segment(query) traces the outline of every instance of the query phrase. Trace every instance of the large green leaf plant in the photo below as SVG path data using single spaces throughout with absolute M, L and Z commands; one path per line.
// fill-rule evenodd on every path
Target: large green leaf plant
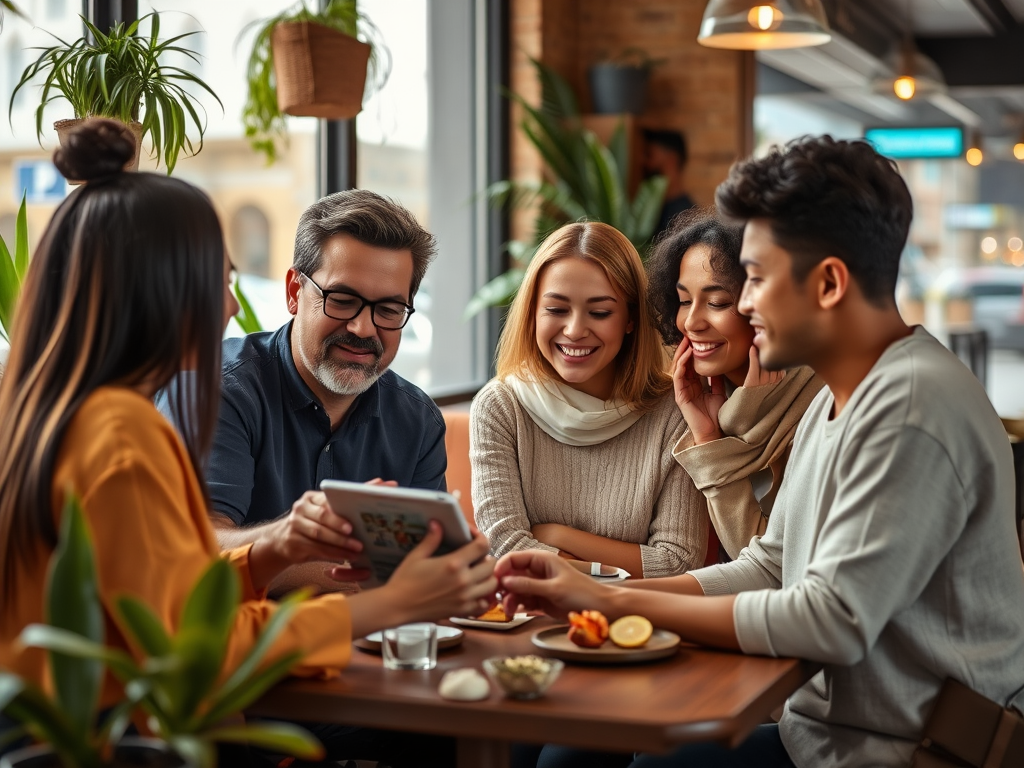
M 510 242 L 506 245 L 509 255 L 519 264 L 481 287 L 466 306 L 464 317 L 469 318 L 488 307 L 509 304 L 526 274 L 524 269 L 546 236 L 562 225 L 579 220 L 600 221 L 619 229 L 645 257 L 659 217 L 667 183 L 665 177 L 657 176 L 644 180 L 630 199 L 626 185 L 630 163 L 628 139 L 623 123 L 618 126 L 607 146 L 603 145 L 592 132 L 584 128 L 575 96 L 569 84 L 553 70 L 539 61 L 533 59 L 542 87 L 542 104 L 535 108 L 518 94 L 507 94 L 522 107 L 524 116 L 518 127 L 544 160 L 546 174 L 542 181 L 505 180 L 491 185 L 484 193 L 494 206 L 537 207 L 531 240 Z
M 213 90 L 193 72 L 167 62 L 177 54 L 199 63 L 198 54 L 177 43 L 198 32 L 188 32 L 163 41 L 159 39 L 160 15 L 152 11 L 129 25 L 120 23 L 105 33 L 82 17 L 88 34 L 69 43 L 54 36 L 59 44 L 41 49 L 38 58 L 26 67 L 12 93 L 9 112 L 18 92 L 37 77 L 42 77 L 40 101 L 35 113 L 37 137 L 42 138 L 44 111 L 51 102 L 63 98 L 69 102 L 77 118 L 96 116 L 115 118 L 125 123 L 141 122 L 144 137 L 149 136 L 157 162 L 163 161 L 169 174 L 173 171 L 181 151 L 193 156 L 202 149 L 206 123 L 201 104 L 186 87 L 193 87 L 206 91 L 223 107 Z M 149 35 L 137 35 L 141 23 L 150 19 Z M 194 145 L 186 130 L 190 123 L 198 135 L 198 145 Z
M 0 710 L 36 739 L 49 744 L 68 767 L 101 768 L 107 765 L 114 745 L 126 728 L 134 711 L 145 713 L 149 728 L 192 764 L 205 768 L 216 765 L 215 743 L 245 743 L 309 759 L 320 759 L 323 749 L 308 732 L 287 723 L 242 724 L 231 719 L 288 673 L 302 655 L 297 651 L 264 663 L 265 655 L 306 595 L 298 592 L 283 601 L 242 663 L 221 681 L 231 631 L 239 605 L 241 590 L 237 573 L 227 561 L 219 558 L 208 567 L 185 601 L 176 635 L 170 635 L 154 612 L 138 599 L 124 595 L 115 600 L 116 620 L 128 637 L 146 655 L 140 662 L 123 650 L 103 645 L 103 613 L 98 592 L 93 550 L 80 504 L 72 495 L 63 510 L 60 544 L 51 563 L 47 591 L 47 624 L 28 625 L 19 636 L 23 645 L 48 651 L 53 689 L 52 696 L 12 673 L 0 671 Z M 105 669 L 109 669 L 124 684 L 125 699 L 100 719 L 97 712 Z

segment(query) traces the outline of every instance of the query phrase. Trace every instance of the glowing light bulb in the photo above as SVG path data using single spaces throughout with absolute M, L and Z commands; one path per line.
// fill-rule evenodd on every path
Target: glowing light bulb
M 1014 157 L 1019 160 L 1024 160 L 1024 142 L 1021 142 L 1014 145 L 1013 150 Z
M 893 88 L 895 95 L 902 100 L 908 100 L 912 99 L 916 91 L 916 83 L 913 77 L 909 76 L 901 76 L 894 81 Z
M 981 250 L 986 254 L 994 254 L 997 248 L 997 242 L 994 237 L 988 236 L 981 241 Z
M 776 23 L 781 20 L 781 13 L 776 9 L 770 5 L 760 5 L 752 7 L 748 14 L 748 23 L 753 27 L 762 31 L 767 31 L 778 24 Z
M 983 153 L 981 149 L 976 147 L 972 147 L 966 151 L 966 161 L 973 166 L 978 166 L 982 163 L 983 157 Z
M 1007 245 L 1010 251 L 1015 252 L 1015 253 L 1024 250 L 1024 241 L 1019 237 L 1014 236 L 1009 239 Z

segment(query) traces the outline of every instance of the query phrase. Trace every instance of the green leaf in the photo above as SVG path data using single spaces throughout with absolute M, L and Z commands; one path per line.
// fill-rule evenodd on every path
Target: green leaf
M 294 756 L 304 760 L 320 761 L 325 753 L 322 745 L 311 733 L 294 724 L 282 722 L 262 722 L 245 726 L 233 726 L 214 729 L 206 734 L 207 738 L 217 742 L 236 743 L 243 743 L 280 753 Z
M 139 600 L 128 596 L 123 596 L 116 600 L 117 611 L 123 629 L 150 657 L 162 657 L 172 653 L 173 644 L 161 621 L 151 609 Z
M 0 324 L 5 332 L 5 336 L 13 332 L 13 319 L 17 301 L 20 291 L 21 281 L 18 276 L 14 258 L 10 253 L 7 246 L 2 237 L 0 237 Z
M 238 301 L 240 309 L 239 313 L 235 315 L 234 319 L 244 333 L 248 334 L 262 331 L 262 326 L 254 310 L 242 289 L 240 279 L 235 281 L 233 288 L 235 296 Z
M 236 692 L 257 670 L 264 656 L 288 622 L 299 604 L 308 598 L 310 593 L 303 589 L 290 594 L 281 601 L 247 656 L 231 675 L 218 694 L 218 701 L 222 701 Z
M 473 296 L 463 312 L 463 319 L 468 320 L 488 307 L 508 305 L 514 297 L 525 276 L 525 269 L 511 269 L 482 286 Z
M 50 564 L 47 583 L 46 618 L 51 627 L 79 635 L 85 640 L 102 646 L 104 640 L 103 615 L 99 599 L 92 545 L 78 497 L 68 492 L 62 513 L 60 540 Z M 83 733 L 88 732 L 95 719 L 104 671 L 103 662 L 95 658 L 69 656 L 62 652 L 50 651 L 50 668 L 57 700 L 73 724 Z
M 23 190 L 23 194 L 16 220 L 15 233 L 15 243 L 14 264 L 19 281 L 23 282 L 28 269 L 29 253 L 28 233 L 26 203 L 26 194 Z
M 168 742 L 175 751 L 190 764 L 202 768 L 216 768 L 216 754 L 213 743 L 202 738 L 188 734 L 173 734 L 168 737 Z
M 210 709 L 202 718 L 196 730 L 200 730 L 216 725 L 229 716 L 245 709 L 276 683 L 283 679 L 303 656 L 302 652 L 293 652 L 275 661 L 255 674 L 243 680 L 232 689 L 227 690 L 214 701 Z
M 132 678 L 140 675 L 140 670 L 130 655 L 118 649 L 109 647 L 87 639 L 75 633 L 53 626 L 41 624 L 31 624 L 24 628 L 19 636 L 19 641 L 27 647 L 39 648 L 74 658 L 92 660 L 108 665 L 121 678 Z

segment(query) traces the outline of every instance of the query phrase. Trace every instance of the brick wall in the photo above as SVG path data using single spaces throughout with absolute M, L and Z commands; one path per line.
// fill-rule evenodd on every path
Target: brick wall
M 698 45 L 696 39 L 706 0 L 512 0 L 512 48 L 511 88 L 536 104 L 540 91 L 527 56 L 537 57 L 559 72 L 573 85 L 584 111 L 591 109 L 586 70 L 592 63 L 634 46 L 643 49 L 650 58 L 667 60 L 654 70 L 649 90 L 647 110 L 637 121 L 643 126 L 680 129 L 686 134 L 691 152 L 686 178 L 689 193 L 700 204 L 712 204 L 715 186 L 725 177 L 732 162 L 752 150 L 753 54 L 709 49 Z M 516 178 L 538 178 L 542 165 L 539 157 L 518 133 L 518 110 L 512 110 L 511 171 Z M 523 236 L 530 231 L 531 215 L 519 211 L 512 219 L 513 235 Z

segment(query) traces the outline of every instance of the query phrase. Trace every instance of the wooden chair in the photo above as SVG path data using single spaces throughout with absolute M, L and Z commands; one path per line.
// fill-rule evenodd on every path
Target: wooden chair
M 471 495 L 471 469 L 469 457 L 469 411 L 442 410 L 446 426 L 445 440 L 448 463 L 446 477 L 448 490 L 453 494 L 457 491 L 463 513 L 470 524 L 474 525 L 474 511 Z

